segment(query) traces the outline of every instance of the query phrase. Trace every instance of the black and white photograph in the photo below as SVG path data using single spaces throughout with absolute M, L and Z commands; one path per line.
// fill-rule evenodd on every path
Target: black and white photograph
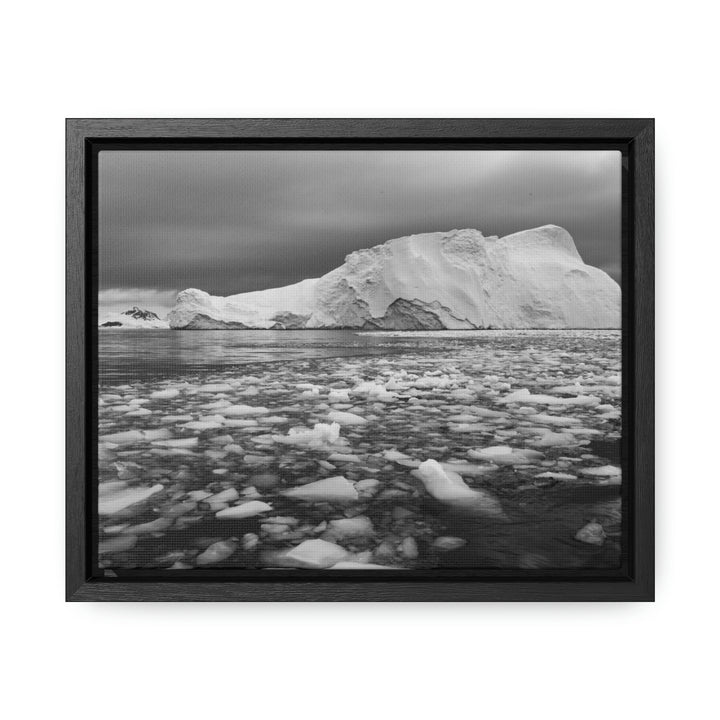
M 526 572 L 614 571 L 624 558 L 621 327 L 622 154 L 616 150 L 294 149 L 104 149 L 98 153 L 97 434 L 97 566 L 109 577 L 138 570 L 183 575 L 209 570 L 381 571 L 468 569 Z

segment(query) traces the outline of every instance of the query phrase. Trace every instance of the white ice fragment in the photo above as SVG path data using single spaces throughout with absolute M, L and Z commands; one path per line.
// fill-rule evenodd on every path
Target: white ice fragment
M 528 421 L 542 425 L 560 425 L 565 426 L 581 423 L 580 419 L 569 416 L 564 416 L 544 414 L 534 414 L 526 418 Z
M 137 542 L 138 537 L 133 535 L 119 535 L 99 542 L 98 547 L 98 552 L 100 555 L 117 552 L 122 552 L 133 548 Z
M 277 435 L 273 436 L 273 440 L 278 443 L 297 445 L 312 447 L 321 447 L 334 444 L 339 440 L 340 434 L 340 427 L 339 423 L 334 422 L 330 424 L 322 423 L 316 423 L 312 429 L 295 427 L 290 429 L 287 436 L 283 436 Z
M 534 477 L 539 478 L 543 478 L 560 480 L 565 481 L 569 481 L 576 480 L 577 476 L 571 474 L 555 472 L 548 471 L 539 474 Z
M 351 518 L 344 518 L 330 521 L 328 525 L 328 532 L 338 539 L 356 537 L 365 537 L 373 534 L 374 530 L 371 520 L 365 516 L 358 516 Z
M 214 429 L 218 429 L 222 427 L 222 423 L 214 421 L 193 421 L 188 423 L 183 424 L 182 427 L 192 430 L 201 431 L 209 430 Z
M 451 471 L 445 471 L 438 461 L 430 459 L 421 463 L 416 470 L 412 471 L 414 475 L 420 479 L 430 495 L 439 501 L 475 500 L 475 491 L 466 485 L 459 474 Z
M 585 543 L 596 545 L 602 545 L 606 537 L 604 529 L 602 525 L 594 521 L 587 524 L 576 533 L 575 539 Z
M 349 554 L 345 549 L 334 543 L 319 539 L 304 540 L 299 545 L 283 555 L 283 563 L 300 568 L 319 569 L 328 568 L 346 559 Z
M 197 446 L 198 442 L 198 438 L 194 436 L 189 438 L 179 438 L 153 441 L 152 444 L 157 446 L 166 447 L 173 447 L 188 448 Z
M 329 391 L 328 400 L 329 403 L 349 403 L 350 399 L 349 394 L 347 390 L 340 390 L 334 389 Z
M 331 422 L 338 422 L 341 426 L 350 425 L 363 425 L 367 424 L 367 420 L 359 415 L 349 412 L 334 410 L 327 415 Z
M 112 515 L 130 506 L 143 501 L 164 489 L 163 484 L 157 484 L 150 487 L 144 487 L 120 488 L 114 491 L 106 492 L 100 492 L 98 502 L 98 511 L 99 515 Z
M 411 458 L 407 455 L 394 449 L 390 450 L 383 451 L 384 458 L 391 461 L 406 460 Z
M 98 441 L 113 443 L 118 445 L 127 444 L 132 444 L 142 442 L 150 442 L 154 440 L 166 439 L 171 437 L 170 431 L 166 429 L 154 429 L 152 430 L 132 430 L 101 436 Z
M 568 433 L 557 433 L 550 431 L 546 431 L 539 439 L 535 440 L 532 444 L 538 447 L 569 447 L 577 444 L 577 442 L 572 434 Z
M 197 388 L 197 392 L 202 393 L 222 393 L 232 391 L 233 388 L 227 383 L 211 383 L 209 384 L 205 384 Z
M 543 457 L 542 453 L 535 451 L 523 449 L 515 449 L 509 446 L 494 446 L 477 450 L 469 450 L 468 454 L 471 458 L 483 460 L 491 462 L 497 465 L 515 465 L 526 464 Z
M 238 548 L 238 542 L 235 537 L 230 539 L 216 542 L 212 544 L 202 553 L 196 559 L 196 564 L 202 566 L 221 562 L 231 556 Z
M 328 458 L 329 461 L 334 462 L 344 462 L 357 463 L 361 462 L 360 458 L 354 454 L 332 453 Z
M 522 389 L 509 394 L 503 398 L 497 400 L 500 404 L 525 403 L 556 405 L 596 405 L 602 402 L 600 398 L 592 396 L 580 396 L 568 398 L 560 398 L 555 396 L 543 394 L 531 394 L 528 389 Z
M 157 532 L 162 532 L 172 525 L 173 519 L 166 517 L 160 517 L 152 521 L 128 527 L 121 532 L 124 534 L 137 535 L 154 533 Z
M 207 502 L 212 504 L 221 503 L 233 502 L 239 499 L 239 494 L 236 488 L 229 488 L 207 498 Z
M 376 400 L 382 402 L 389 402 L 393 400 L 397 397 L 397 394 L 393 392 L 389 392 L 385 386 L 371 381 L 366 381 L 360 383 L 352 389 L 352 393 L 360 395 L 365 395 L 369 399 Z
M 253 500 L 241 505 L 231 507 L 221 510 L 214 515 L 218 519 L 224 519 L 237 520 L 251 517 L 273 510 L 272 506 L 264 502 Z
M 457 473 L 445 470 L 437 461 L 430 459 L 422 463 L 412 474 L 421 480 L 428 493 L 441 502 L 457 506 L 462 506 L 470 510 L 475 510 L 480 514 L 495 517 L 504 517 L 504 513 L 500 504 L 493 496 L 483 491 L 470 488 Z
M 579 469 L 581 473 L 587 475 L 601 477 L 617 477 L 621 475 L 621 468 L 610 465 L 605 465 L 605 466 L 586 468 Z
M 232 405 L 222 409 L 222 415 L 225 417 L 238 417 L 255 416 L 269 414 L 269 409 L 264 407 L 243 405 Z
M 171 399 L 179 396 L 180 392 L 177 388 L 171 388 L 167 389 L 154 391 L 149 396 L 154 399 Z
M 374 478 L 367 478 L 357 482 L 355 488 L 361 493 L 368 495 L 372 495 L 373 493 L 380 484 L 380 481 Z
M 458 537 L 448 536 L 442 536 L 435 539 L 431 545 L 436 549 L 442 551 L 450 551 L 458 549 L 467 544 L 467 540 Z
M 354 485 L 343 476 L 337 476 L 312 482 L 302 486 L 298 486 L 283 492 L 285 496 L 297 499 L 315 502 L 320 502 L 324 501 L 333 502 L 350 502 L 358 500 L 358 493 Z

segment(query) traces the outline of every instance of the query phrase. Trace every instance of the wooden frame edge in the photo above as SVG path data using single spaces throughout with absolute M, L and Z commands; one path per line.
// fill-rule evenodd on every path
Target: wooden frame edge
M 171 119 L 66 119 L 66 600 L 75 602 L 104 601 L 276 601 L 654 601 L 654 120 L 646 119 Z M 407 581 L 338 580 L 331 582 L 294 580 L 290 581 L 162 582 L 121 582 L 87 578 L 86 472 L 87 468 L 86 397 L 87 268 L 85 147 L 90 138 L 174 138 L 191 136 L 198 139 L 247 137 L 264 138 L 472 139 L 577 141 L 589 138 L 630 142 L 632 156 L 633 304 L 635 331 L 634 362 L 634 465 L 635 477 L 633 577 L 624 581 L 457 580 Z

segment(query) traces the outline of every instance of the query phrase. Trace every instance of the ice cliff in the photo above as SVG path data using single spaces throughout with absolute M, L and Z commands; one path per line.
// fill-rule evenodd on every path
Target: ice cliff
M 350 253 L 342 266 L 317 279 L 310 279 L 285 287 L 216 298 L 196 288 L 182 291 L 168 317 L 170 327 L 181 329 L 244 329 L 336 328 L 417 330 L 495 328 L 619 328 L 621 308 L 619 285 L 606 273 L 583 262 L 569 233 L 561 227 L 549 225 L 502 237 L 485 237 L 477 230 L 469 229 L 420 234 L 394 239 L 380 245 Z

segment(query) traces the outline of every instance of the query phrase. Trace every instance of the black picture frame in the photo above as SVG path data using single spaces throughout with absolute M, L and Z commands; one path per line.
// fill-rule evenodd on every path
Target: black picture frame
M 654 597 L 654 121 L 650 119 L 66 119 L 66 350 L 66 600 L 71 601 L 652 601 Z M 594 577 L 531 571 L 495 573 L 456 571 L 333 574 L 266 571 L 221 577 L 212 573 L 178 579 L 137 575 L 130 578 L 102 577 L 93 572 L 92 502 L 95 496 L 96 394 L 93 370 L 96 364 L 97 300 L 93 159 L 100 148 L 131 144 L 157 148 L 180 143 L 200 148 L 249 143 L 277 148 L 310 144 L 340 147 L 438 146 L 457 147 L 617 148 L 623 152 L 623 318 L 622 331 L 623 385 L 623 465 L 624 537 L 627 547 L 621 572 L 613 576 L 601 573 Z

